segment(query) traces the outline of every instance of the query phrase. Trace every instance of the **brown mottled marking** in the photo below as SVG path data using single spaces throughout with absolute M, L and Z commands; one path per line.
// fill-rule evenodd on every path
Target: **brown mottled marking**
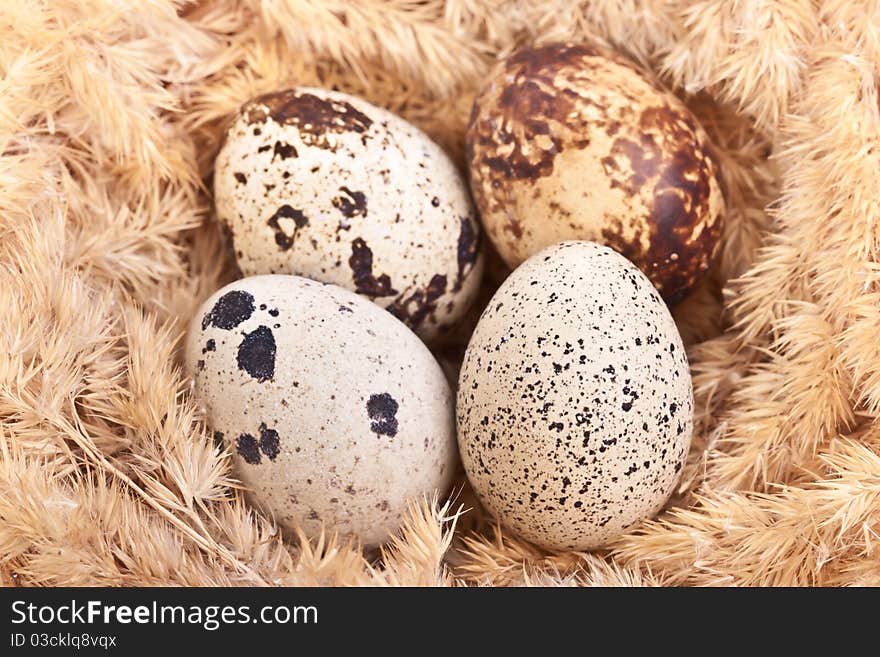
M 244 274 L 293 274 L 336 285 L 364 294 L 385 308 L 402 294 L 401 302 L 418 289 L 423 291 L 434 274 L 447 276 L 448 286 L 431 320 L 424 322 L 418 333 L 426 342 L 435 342 L 441 324 L 457 324 L 478 292 L 484 259 L 479 249 L 481 228 L 467 186 L 458 167 L 428 135 L 386 110 L 359 98 L 328 89 L 299 87 L 291 91 L 261 97 L 245 106 L 226 131 L 229 140 L 215 161 L 215 215 L 235 230 L 237 258 Z M 296 227 L 294 210 L 308 218 L 309 226 Z M 369 119 L 362 121 L 349 105 Z M 313 133 L 323 132 L 316 145 Z M 335 133 L 350 127 L 355 131 Z M 248 124 L 248 118 L 262 123 Z
M 392 296 L 399 293 L 393 287 L 389 276 L 384 273 L 377 277 L 373 273 L 373 253 L 362 238 L 355 238 L 352 243 L 352 254 L 349 259 L 349 265 L 352 271 L 356 292 L 372 297 Z
M 488 200 L 481 185 L 473 179 L 476 172 L 485 171 L 494 188 L 508 181 L 524 180 L 533 181 L 552 174 L 556 156 L 566 147 L 584 148 L 590 141 L 582 135 L 572 135 L 566 128 L 568 118 L 576 108 L 571 94 L 560 93 L 555 84 L 554 68 L 561 64 L 572 65 L 586 57 L 595 55 L 595 50 L 587 46 L 551 44 L 543 47 L 519 50 L 507 61 L 498 75 L 508 81 L 496 98 L 498 115 L 478 112 L 482 99 L 494 90 L 486 91 L 475 101 L 466 140 L 466 158 L 471 176 L 471 185 L 478 208 L 486 207 Z M 501 229 L 519 241 L 523 236 L 523 226 L 513 215 L 507 214 Z
M 433 276 L 429 283 L 424 290 L 419 289 L 409 294 L 405 292 L 386 308 L 390 313 L 414 329 L 419 328 L 427 317 L 432 316 L 437 307 L 437 301 L 447 290 L 447 276 L 438 274 Z
M 361 191 L 354 191 L 345 186 L 338 188 L 342 195 L 333 198 L 332 203 L 346 218 L 351 218 L 355 216 L 367 216 L 367 201 L 365 193 Z
M 275 242 L 282 251 L 288 251 L 294 244 L 297 236 L 300 229 L 308 225 L 308 219 L 301 210 L 294 208 L 287 204 L 283 204 L 267 221 L 267 225 L 273 230 Z M 280 223 L 283 218 L 294 221 L 294 229 L 292 234 L 288 234 Z
M 620 230 L 607 229 L 602 232 L 605 243 L 613 247 L 641 268 L 670 303 L 679 302 L 708 269 L 717 250 L 721 232 L 721 222 L 707 223 L 703 219 L 710 215 L 711 184 L 715 175 L 712 161 L 700 150 L 693 136 L 697 129 L 694 119 L 669 106 L 645 108 L 638 121 L 643 133 L 639 144 L 624 138 L 614 140 L 611 156 L 603 159 L 612 186 L 619 186 L 632 195 L 638 195 L 646 183 L 650 183 L 650 216 L 648 222 L 650 251 L 646 253 L 639 248 L 640 236 L 630 241 L 620 239 Z M 616 163 L 624 158 L 629 164 L 629 175 L 623 175 Z M 653 135 L 664 135 L 664 147 L 656 143 Z
M 326 136 L 330 133 L 366 133 L 373 123 L 371 119 L 352 105 L 345 101 L 319 97 L 313 94 L 290 89 L 257 97 L 242 109 L 242 114 L 248 123 L 264 123 L 269 116 L 278 123 L 296 126 L 304 142 L 310 145 L 328 146 Z
M 285 142 L 276 141 L 273 148 L 273 154 L 272 161 L 274 162 L 276 157 L 280 157 L 282 159 L 294 158 L 299 157 L 295 147 Z
M 651 242 L 655 254 L 653 267 L 644 269 L 649 277 L 664 293 L 670 303 L 680 301 L 709 268 L 718 250 L 722 229 L 722 221 L 707 222 L 705 218 L 711 216 L 710 200 L 711 196 L 710 184 L 716 179 L 712 159 L 697 151 L 695 140 L 686 138 L 694 131 L 694 123 L 682 129 L 679 116 L 669 111 L 649 110 L 642 114 L 643 125 L 652 124 L 672 135 L 672 139 L 678 146 L 654 189 L 654 204 L 650 225 L 652 229 Z
M 460 218 L 460 231 L 457 246 L 457 262 L 458 268 L 455 283 L 453 287 L 453 291 L 459 291 L 463 284 L 464 280 L 473 268 L 479 256 L 482 236 L 470 217 L 465 216 Z
M 579 62 L 583 57 L 594 56 L 596 51 L 586 46 L 563 46 L 551 45 L 538 48 L 521 50 L 509 59 L 505 68 L 512 74 L 512 81 L 504 87 L 498 100 L 501 116 L 496 130 L 492 125 L 480 126 L 469 133 L 483 149 L 480 164 L 507 178 L 534 180 L 552 173 L 556 155 L 566 146 L 583 147 L 590 141 L 566 133 L 564 127 L 570 115 L 576 108 L 571 94 L 560 93 L 554 88 L 555 68 L 561 64 Z M 467 156 L 472 168 L 476 165 L 473 140 L 467 139 Z M 496 142 L 505 146 L 498 155 L 490 155 Z M 538 136 L 546 137 L 545 143 L 540 144 L 534 140 Z
M 610 155 L 602 159 L 603 166 L 608 176 L 612 187 L 619 187 L 631 194 L 636 194 L 645 182 L 656 176 L 661 165 L 663 156 L 651 135 L 643 134 L 638 143 L 622 137 L 614 140 Z M 629 161 L 631 170 L 629 175 L 620 176 L 621 172 L 617 163 L 620 158 L 625 158 Z
M 466 148 L 472 191 L 488 234 L 506 263 L 513 267 L 547 245 L 568 239 L 601 240 L 637 264 L 671 303 L 685 296 L 705 272 L 719 249 L 724 201 L 705 133 L 685 105 L 621 56 L 587 45 L 557 43 L 519 50 L 499 66 L 475 101 L 466 138 Z

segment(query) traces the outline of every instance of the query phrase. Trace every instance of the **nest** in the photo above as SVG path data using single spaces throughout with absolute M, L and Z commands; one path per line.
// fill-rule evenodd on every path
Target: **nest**
M 880 212 L 879 10 L 874 2 L 787 0 L 603 0 L 544 3 L 496 0 L 219 0 L 215 2 L 58 0 L 48 3 L 3 2 L 0 14 L 0 295 L 0 583 L 11 585 L 398 585 L 879 585 L 880 473 Z M 211 222 L 210 173 L 225 123 L 245 98 L 295 84 L 338 88 L 386 107 L 421 127 L 462 164 L 463 134 L 476 88 L 495 60 L 522 44 L 562 38 L 602 41 L 653 69 L 701 118 L 718 153 L 728 207 L 721 259 L 710 278 L 674 311 L 691 357 L 697 410 L 695 438 L 680 487 L 668 509 L 596 554 L 547 554 L 498 529 L 464 489 L 452 502 L 415 500 L 403 531 L 376 556 L 332 537 L 284 543 L 272 521 L 243 505 L 226 455 L 214 449 L 179 363 L 180 339 L 198 303 L 231 278 Z

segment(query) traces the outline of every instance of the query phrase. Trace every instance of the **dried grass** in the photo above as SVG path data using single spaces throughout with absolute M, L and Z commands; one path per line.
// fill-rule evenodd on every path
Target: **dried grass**
M 880 120 L 877 63 L 880 59 L 880 5 L 875 2 L 787 0 L 561 0 L 555 4 L 510 0 L 398 0 L 357 2 L 297 0 L 136 1 L 58 0 L 0 4 L 0 366 L 0 585 L 626 585 L 877 585 L 880 518 L 880 233 Z M 525 41 L 563 37 L 601 39 L 630 53 L 679 90 L 707 127 L 719 158 L 729 207 L 721 259 L 711 279 L 674 312 L 690 352 L 697 404 L 697 431 L 680 490 L 665 512 L 598 554 L 547 554 L 504 533 L 481 513 L 466 486 L 454 502 L 414 501 L 405 529 L 379 555 L 332 537 L 283 543 L 273 523 L 243 505 L 226 457 L 213 449 L 178 363 L 180 337 L 195 306 L 231 275 L 213 227 L 206 185 L 225 122 L 244 98 L 296 82 L 343 89 L 390 108 L 422 127 L 461 163 L 463 134 L 475 88 L 494 61 Z

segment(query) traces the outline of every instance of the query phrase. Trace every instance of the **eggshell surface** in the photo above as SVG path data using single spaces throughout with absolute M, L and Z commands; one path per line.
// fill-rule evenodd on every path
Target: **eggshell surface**
M 706 273 L 718 250 L 725 204 L 706 135 L 687 106 L 623 58 L 590 45 L 555 43 L 519 50 L 497 67 L 476 99 L 466 139 L 471 188 L 487 234 L 509 266 L 515 266 L 545 247 L 563 240 L 588 240 L 607 244 L 634 262 L 671 303 L 682 299 Z
M 582 550 L 597 547 L 656 512 L 672 493 L 690 444 L 693 420 L 693 394 L 687 359 L 677 329 L 664 302 L 645 276 L 632 264 L 609 248 L 590 242 L 567 242 L 548 248 L 526 261 L 504 282 L 481 317 L 466 352 L 459 381 L 457 415 L 459 449 L 467 475 L 484 505 L 510 530 L 547 549 Z
M 300 275 L 348 288 L 384 307 L 429 342 L 450 329 L 466 312 L 477 291 L 483 267 L 480 245 L 481 232 L 466 183 L 451 160 L 427 135 L 398 116 L 348 94 L 314 88 L 297 88 L 261 96 L 244 105 L 229 129 L 215 164 L 214 188 L 217 217 L 226 228 L 240 269 L 246 275 L 282 273 Z
M 440 367 L 417 336 L 382 309 L 350 291 L 295 276 L 271 275 L 245 278 L 222 288 L 204 303 L 193 320 L 186 343 L 186 362 L 194 381 L 194 389 L 217 440 L 231 449 L 236 473 L 248 490 L 249 501 L 273 516 L 287 532 L 298 526 L 314 537 L 324 524 L 328 532 L 357 536 L 365 546 L 378 545 L 399 527 L 408 501 L 448 489 L 456 462 L 452 394 Z

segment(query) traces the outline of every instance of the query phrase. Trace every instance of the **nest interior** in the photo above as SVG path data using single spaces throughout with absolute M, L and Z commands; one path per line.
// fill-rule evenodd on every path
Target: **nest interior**
M 880 10 L 875 2 L 844 0 L 561 0 L 551 3 L 505 0 L 218 0 L 214 2 L 57 0 L 50 3 L 6 2 L 0 8 L 0 373 L 0 583 L 7 585 L 839 585 L 880 584 L 880 542 L 880 226 L 880 111 L 878 105 Z M 728 209 L 721 257 L 710 278 L 674 311 L 691 359 L 697 410 L 695 436 L 681 485 L 668 509 L 596 554 L 547 554 L 505 533 L 483 515 L 465 489 L 454 502 L 414 501 L 406 526 L 377 557 L 332 537 L 283 543 L 271 521 L 243 504 L 226 456 L 215 450 L 180 367 L 179 342 L 197 305 L 232 276 L 213 225 L 208 183 L 225 122 L 250 96 L 296 84 L 338 88 L 388 108 L 420 126 L 463 165 L 463 135 L 476 88 L 496 60 L 522 44 L 557 39 L 592 39 L 608 44 L 650 68 L 696 112 L 711 136 L 720 164 Z

